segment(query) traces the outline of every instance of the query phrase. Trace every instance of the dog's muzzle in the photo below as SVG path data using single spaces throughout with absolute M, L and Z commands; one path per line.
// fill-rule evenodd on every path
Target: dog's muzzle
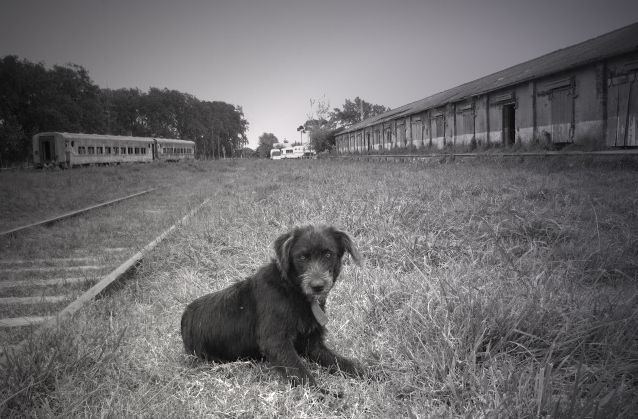
M 318 263 L 315 263 L 308 266 L 308 269 L 301 276 L 301 283 L 303 292 L 308 296 L 310 300 L 317 300 L 324 303 L 328 294 L 332 287 L 333 283 L 332 274 L 325 267 Z

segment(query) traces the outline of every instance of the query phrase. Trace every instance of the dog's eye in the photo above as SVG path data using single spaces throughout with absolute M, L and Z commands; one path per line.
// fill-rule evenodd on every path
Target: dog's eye
M 325 258 L 331 258 L 333 255 L 333 253 L 331 252 L 325 252 L 324 255 Z
M 304 255 L 299 255 L 298 258 L 300 261 L 304 261 L 306 260 L 306 256 Z

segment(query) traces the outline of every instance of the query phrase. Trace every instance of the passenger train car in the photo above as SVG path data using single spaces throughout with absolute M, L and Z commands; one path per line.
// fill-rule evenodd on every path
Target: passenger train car
M 33 160 L 36 167 L 56 165 L 63 167 L 69 167 L 93 164 L 116 164 L 130 162 L 148 162 L 156 160 L 173 161 L 195 159 L 195 142 L 184 140 L 104 135 L 73 133 L 46 132 L 33 135 Z

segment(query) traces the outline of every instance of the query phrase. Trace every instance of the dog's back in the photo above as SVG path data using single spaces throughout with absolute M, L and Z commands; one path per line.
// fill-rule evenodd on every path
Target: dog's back
M 246 280 L 235 284 L 223 290 L 200 297 L 188 305 L 181 319 L 181 332 L 186 352 L 210 361 L 230 361 L 243 358 L 259 358 L 259 350 L 252 336 L 255 323 L 254 303 L 251 289 Z

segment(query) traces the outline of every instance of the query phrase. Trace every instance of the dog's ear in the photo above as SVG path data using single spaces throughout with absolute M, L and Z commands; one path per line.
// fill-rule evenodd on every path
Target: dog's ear
M 344 232 L 339 230 L 333 229 L 332 233 L 335 238 L 339 244 L 341 249 L 340 253 L 342 254 L 346 251 L 350 254 L 354 262 L 357 266 L 361 266 L 362 259 L 360 254 L 349 235 Z
M 276 258 L 276 262 L 281 272 L 285 277 L 289 270 L 290 258 L 290 250 L 291 250 L 294 238 L 294 232 L 292 231 L 287 233 L 283 234 L 276 239 L 273 246 L 275 251 Z

